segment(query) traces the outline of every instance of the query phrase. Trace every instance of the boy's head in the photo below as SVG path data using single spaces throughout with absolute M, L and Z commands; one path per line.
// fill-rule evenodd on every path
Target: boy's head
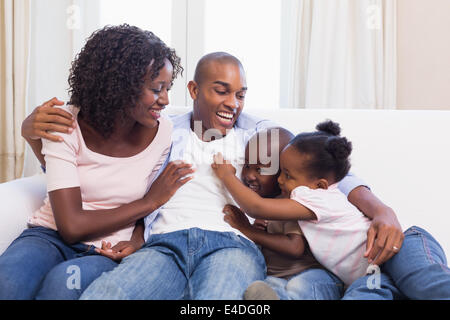
M 241 177 L 244 184 L 256 192 L 262 197 L 270 198 L 278 196 L 280 191 L 277 181 L 280 172 L 279 167 L 279 158 L 282 150 L 287 146 L 289 142 L 294 136 L 290 131 L 280 127 L 276 127 L 260 131 L 251 137 L 247 144 L 245 152 L 245 164 L 243 168 Z
M 201 58 L 197 65 L 195 72 L 194 80 L 189 82 L 188 87 L 191 96 L 194 101 L 193 112 L 193 121 L 201 121 L 202 125 L 202 138 L 204 132 L 210 129 L 214 129 L 220 136 L 225 136 L 228 130 L 233 127 L 243 109 L 247 87 L 245 73 L 241 62 L 235 57 L 227 53 L 221 52 L 217 52 L 208 54 Z
M 306 186 L 312 189 L 322 188 L 326 189 L 330 185 L 340 181 L 347 175 L 350 169 L 350 165 L 349 156 L 352 150 L 352 144 L 344 137 L 340 137 L 340 125 L 329 120 L 321 123 L 316 126 L 317 132 L 303 133 L 296 136 L 283 151 L 280 159 L 281 173 L 278 182 L 283 193 L 288 194 L 295 188 L 299 186 Z

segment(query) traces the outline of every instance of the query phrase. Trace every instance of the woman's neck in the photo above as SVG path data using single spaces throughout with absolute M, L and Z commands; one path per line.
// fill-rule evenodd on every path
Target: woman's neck
M 99 142 L 106 143 L 117 143 L 129 140 L 130 136 L 136 133 L 139 128 L 138 122 L 134 121 L 125 121 L 117 120 L 115 121 L 114 130 L 108 137 L 105 137 L 92 126 L 88 122 L 81 117 L 78 121 L 83 135 L 85 138 L 92 139 L 92 138 Z
M 103 136 L 85 121 L 81 119 L 79 122 L 83 138 L 86 145 L 90 150 L 101 154 L 113 157 L 131 157 L 145 150 L 152 142 L 158 131 L 158 125 L 154 128 L 148 128 L 135 121 L 116 121 L 115 129 L 111 135 L 106 138 Z

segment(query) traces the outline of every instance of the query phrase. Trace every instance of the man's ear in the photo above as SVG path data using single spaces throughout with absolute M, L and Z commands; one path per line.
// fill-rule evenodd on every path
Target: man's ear
M 317 183 L 317 187 L 321 189 L 328 189 L 328 181 L 325 179 L 319 179 Z
M 191 98 L 194 100 L 196 100 L 198 95 L 198 85 L 195 81 L 191 80 L 190 82 L 189 80 L 188 87 L 187 85 Z

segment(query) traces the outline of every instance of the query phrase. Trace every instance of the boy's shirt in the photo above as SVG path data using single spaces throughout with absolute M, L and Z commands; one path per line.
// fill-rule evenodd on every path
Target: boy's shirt
M 292 258 L 287 256 L 263 247 L 261 250 L 265 259 L 267 267 L 267 275 L 282 278 L 288 278 L 308 269 L 315 268 L 323 268 L 317 261 L 312 254 L 305 239 L 305 245 L 306 245 L 304 253 L 300 258 Z M 294 234 L 303 235 L 297 221 L 268 221 L 267 232 L 271 234 L 284 234 L 282 235 Z

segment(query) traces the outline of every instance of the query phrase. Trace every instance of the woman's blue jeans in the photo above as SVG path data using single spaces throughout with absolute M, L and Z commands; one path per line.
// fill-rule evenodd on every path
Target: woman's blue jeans
M 116 267 L 117 263 L 106 257 L 97 254 L 94 247 L 81 243 L 73 245 L 67 245 L 57 232 L 43 227 L 34 227 L 25 230 L 18 238 L 14 240 L 4 253 L 0 257 L 0 300 L 19 299 L 50 299 L 67 300 L 78 299 L 85 288 L 105 271 L 109 271 Z
M 118 267 L 95 280 L 84 292 L 80 299 L 133 299 L 174 299 L 242 299 L 245 290 L 252 281 L 264 280 L 266 267 L 263 255 L 254 243 L 232 232 L 217 232 L 193 228 L 164 234 L 152 235 L 140 250 L 124 259 Z
M 369 275 L 360 278 L 350 285 L 344 295 L 343 299 L 350 300 L 354 299 L 365 300 L 396 299 L 435 299 L 439 300 L 450 299 L 450 270 L 448 266 L 444 251 L 439 244 L 428 232 L 421 228 L 414 226 L 405 231 L 405 237 L 401 250 L 389 260 L 381 266 L 381 273 Z

